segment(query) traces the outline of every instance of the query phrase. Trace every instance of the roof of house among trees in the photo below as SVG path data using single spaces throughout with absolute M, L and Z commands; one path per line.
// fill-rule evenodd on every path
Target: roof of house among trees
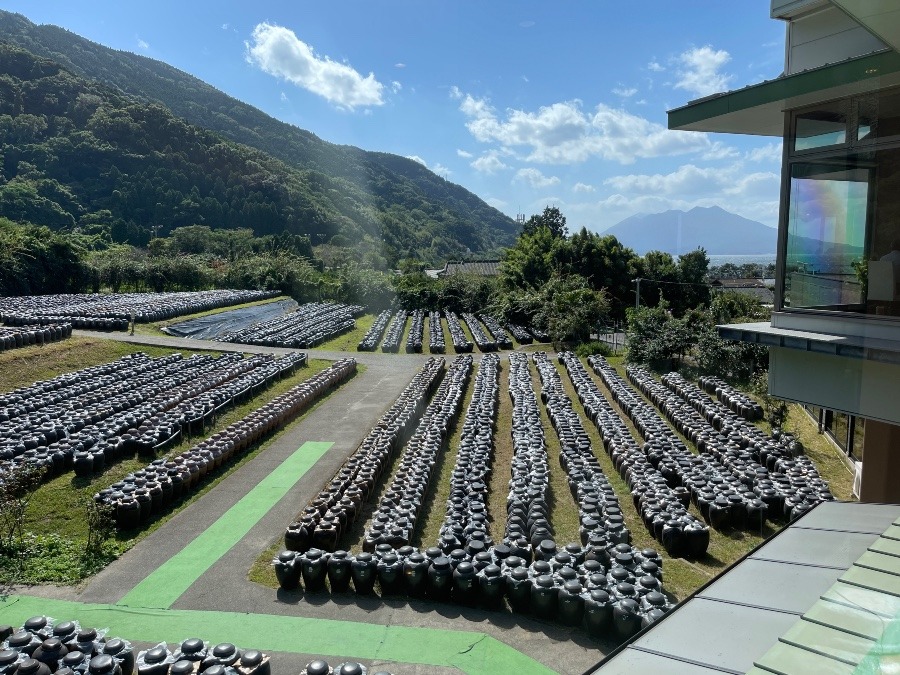
M 437 272 L 437 276 L 451 276 L 457 274 L 474 274 L 484 276 L 495 276 L 499 274 L 499 260 L 485 260 L 483 261 L 472 261 L 466 262 L 458 261 L 446 263 L 444 269 Z
M 710 282 L 712 288 L 732 291 L 758 298 L 761 303 L 765 305 L 774 304 L 774 293 L 772 289 L 767 286 L 762 279 L 756 278 L 720 278 L 714 279 Z

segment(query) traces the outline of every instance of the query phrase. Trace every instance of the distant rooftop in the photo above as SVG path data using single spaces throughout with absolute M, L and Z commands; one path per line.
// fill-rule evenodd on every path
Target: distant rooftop
M 459 261 L 446 263 L 444 269 L 437 272 L 437 276 L 441 277 L 459 274 L 472 274 L 484 276 L 497 276 L 499 273 L 500 260 L 485 260 L 483 261 L 473 261 L 465 262 Z
M 763 279 L 755 278 L 720 278 L 714 279 L 709 283 L 715 288 L 732 291 L 757 298 L 762 304 L 767 305 L 774 304 L 774 292 L 766 284 Z

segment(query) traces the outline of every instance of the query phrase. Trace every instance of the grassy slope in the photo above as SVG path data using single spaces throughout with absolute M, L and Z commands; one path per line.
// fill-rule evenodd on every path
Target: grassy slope
M 93 365 L 112 361 L 128 354 L 143 352 L 151 356 L 160 356 L 178 351 L 188 353 L 184 350 L 135 345 L 101 338 L 73 337 L 62 341 L 41 346 L 29 346 L 0 353 L 0 391 L 7 391 L 53 377 L 62 373 L 70 372 Z

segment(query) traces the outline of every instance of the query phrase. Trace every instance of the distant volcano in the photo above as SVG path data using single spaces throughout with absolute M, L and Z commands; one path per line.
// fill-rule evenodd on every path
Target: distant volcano
M 775 254 L 777 242 L 777 229 L 729 212 L 717 206 L 706 208 L 696 207 L 688 211 L 672 210 L 654 214 L 640 214 L 632 216 L 605 230 L 602 234 L 612 234 L 623 244 L 633 249 L 640 255 L 652 250 L 668 252 L 674 256 L 687 253 L 701 246 L 711 255 L 744 255 Z

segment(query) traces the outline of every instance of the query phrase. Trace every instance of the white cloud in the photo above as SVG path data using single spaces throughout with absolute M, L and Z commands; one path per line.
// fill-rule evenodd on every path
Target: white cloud
M 484 201 L 494 208 L 500 210 L 504 209 L 508 204 L 506 201 L 497 198 L 489 197 Z
M 754 162 L 775 162 L 780 163 L 782 159 L 782 152 L 783 150 L 781 142 L 773 142 L 752 150 L 747 155 L 747 159 Z
M 476 159 L 470 164 L 477 172 L 491 174 L 504 169 L 510 168 L 499 159 L 497 152 L 493 151 L 489 151 Z
M 351 109 L 360 106 L 383 105 L 382 94 L 384 87 L 371 72 L 365 78 L 349 65 L 334 61 L 328 57 L 316 54 L 311 46 L 301 40 L 289 28 L 267 23 L 260 23 L 253 30 L 250 42 L 245 43 L 247 60 L 267 74 L 283 79 L 320 96 L 339 107 Z
M 221 29 L 226 31 L 229 29 L 230 25 L 229 23 L 224 23 L 221 25 Z
M 437 174 L 446 178 L 450 176 L 453 172 L 448 168 L 437 162 L 432 169 L 433 172 Z
M 679 55 L 676 60 L 678 67 L 678 80 L 673 87 L 686 90 L 701 97 L 726 90 L 732 77 L 719 71 L 731 60 L 730 54 L 724 50 L 714 50 L 710 45 L 698 48 L 692 48 Z
M 637 93 L 638 89 L 633 87 L 631 88 L 617 87 L 613 89 L 612 88 L 611 93 L 622 98 L 629 98 L 633 96 Z
M 397 82 L 396 80 L 391 82 L 391 89 L 394 94 L 399 93 L 402 89 L 402 85 L 398 80 Z
M 530 184 L 532 188 L 543 188 L 558 184 L 561 180 L 555 176 L 545 176 L 538 169 L 532 168 L 522 168 L 515 174 L 514 181 L 521 182 L 526 182 Z
M 401 62 L 397 62 L 399 63 L 395 63 L 394 66 L 395 68 L 402 69 L 406 67 L 406 64 Z
M 150 47 L 149 43 L 139 37 L 137 39 L 137 45 L 140 50 L 145 51 L 149 51 Z
M 519 26 L 523 28 L 530 28 L 534 26 L 535 25 L 535 21 L 531 20 L 524 20 L 519 23 Z
M 545 196 L 547 197 L 542 197 L 535 200 L 530 204 L 528 210 L 533 213 L 540 212 L 545 206 L 553 206 L 562 207 L 567 206 L 565 202 L 559 198 L 554 196 Z
M 722 172 L 717 168 L 701 168 L 691 164 L 680 166 L 676 171 L 666 174 L 634 174 L 614 176 L 605 180 L 604 184 L 610 186 L 619 192 L 690 195 L 701 194 L 708 192 L 710 187 L 717 182 L 717 178 Z
M 663 126 L 623 110 L 600 104 L 591 112 L 584 111 L 580 100 L 565 101 L 542 107 L 533 112 L 508 108 L 503 118 L 487 99 L 473 97 L 454 87 L 450 90 L 451 97 L 460 101 L 459 108 L 468 119 L 466 126 L 475 139 L 484 143 L 496 143 L 505 152 L 524 149 L 524 161 L 554 164 L 567 164 L 583 162 L 594 157 L 630 164 L 636 159 L 701 152 L 714 146 L 704 133 L 687 134 L 668 130 Z
M 647 69 L 653 72 L 663 72 L 665 69 L 661 64 L 654 60 L 647 63 Z
M 472 153 L 461 149 L 457 149 L 456 152 L 459 157 L 464 158 L 470 158 L 474 157 Z
M 578 193 L 590 193 L 595 191 L 595 187 L 591 185 L 580 182 L 578 182 L 572 187 L 572 191 Z
M 631 215 L 638 213 L 651 213 L 674 209 L 688 210 L 695 207 L 719 206 L 742 216 L 771 225 L 777 224 L 780 178 L 776 172 L 748 172 L 741 161 L 725 167 L 701 167 L 691 164 L 683 165 L 668 174 L 637 174 L 614 176 L 603 182 L 615 192 L 596 201 L 569 205 L 567 212 L 598 229 L 604 229 Z
M 406 156 L 408 160 L 409 159 L 421 164 L 422 165 L 427 167 L 427 165 L 426 161 L 422 158 L 416 155 L 409 155 L 411 156 Z
M 702 158 L 706 160 L 718 160 L 732 158 L 737 158 L 740 154 L 736 149 L 719 141 L 715 141 L 702 155 Z
M 284 91 L 283 90 L 280 94 L 280 101 L 285 103 L 290 101 L 288 97 Z

